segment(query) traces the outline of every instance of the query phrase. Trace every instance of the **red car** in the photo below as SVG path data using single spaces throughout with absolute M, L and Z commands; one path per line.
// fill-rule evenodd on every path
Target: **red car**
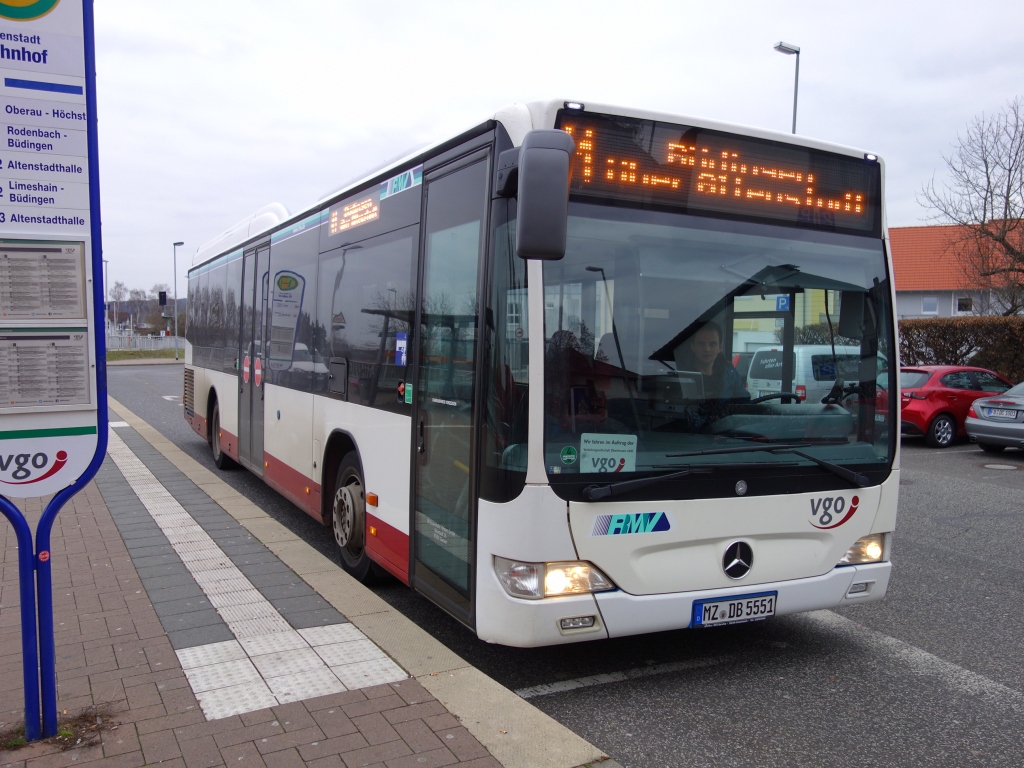
M 976 399 L 1006 391 L 1013 385 L 992 371 L 968 366 L 923 365 L 901 367 L 900 379 L 901 397 L 901 434 L 906 435 L 924 436 L 928 446 L 943 448 L 952 445 L 957 436 L 966 435 L 964 424 L 969 408 Z

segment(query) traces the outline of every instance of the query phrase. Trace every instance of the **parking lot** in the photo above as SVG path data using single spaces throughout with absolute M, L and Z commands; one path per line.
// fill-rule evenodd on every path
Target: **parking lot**
M 1009 450 L 995 457 L 964 441 L 942 451 L 926 447 L 922 439 L 903 440 L 900 509 L 893 551 L 894 571 L 888 598 L 880 603 L 702 631 L 679 631 L 557 648 L 524 650 L 487 645 L 420 596 L 393 581 L 376 587 L 377 593 L 468 661 L 607 752 L 624 766 L 733 765 L 835 765 L 853 760 L 879 765 L 1024 765 L 1024 744 L 1019 736 L 1024 719 L 1024 620 L 1016 607 L 1024 603 L 1022 549 L 1024 451 Z M 211 466 L 209 447 L 186 426 L 180 407 L 181 373 L 177 365 L 110 369 L 110 393 L 206 466 Z M 323 552 L 331 552 L 329 538 L 318 525 L 246 472 L 221 473 L 221 477 Z

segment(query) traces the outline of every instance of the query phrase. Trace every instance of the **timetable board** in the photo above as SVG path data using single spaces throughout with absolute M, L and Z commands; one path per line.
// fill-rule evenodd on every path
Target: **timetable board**
M 38 406 L 73 405 L 88 405 L 91 398 L 89 370 L 90 361 L 87 328 L 61 329 L 0 329 L 0 405 L 6 408 L 34 408 Z
M 83 318 L 87 317 L 86 306 L 84 247 L 82 242 L 52 241 L 0 241 L 0 318 L 16 319 L 29 318 Z

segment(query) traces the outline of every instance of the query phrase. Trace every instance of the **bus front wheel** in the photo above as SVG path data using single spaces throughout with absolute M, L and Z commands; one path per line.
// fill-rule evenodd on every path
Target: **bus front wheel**
M 331 525 L 334 539 L 339 551 L 342 565 L 345 571 L 360 581 L 369 581 L 377 574 L 377 570 L 365 550 L 365 497 L 358 456 L 355 451 L 350 451 L 342 458 L 336 476 Z

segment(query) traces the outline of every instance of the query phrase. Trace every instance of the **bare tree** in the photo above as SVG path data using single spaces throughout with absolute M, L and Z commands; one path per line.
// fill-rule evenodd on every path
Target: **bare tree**
M 129 289 L 128 302 L 131 312 L 134 317 L 136 325 L 139 322 L 143 314 L 147 309 L 148 300 L 146 291 L 142 289 Z
M 921 191 L 920 202 L 932 210 L 932 220 L 957 225 L 960 233 L 950 245 L 960 264 L 967 286 L 989 293 L 996 309 L 1006 316 L 1024 312 L 1024 166 L 1024 98 L 1016 97 L 995 115 L 980 115 L 967 126 L 966 133 L 958 136 L 952 154 L 943 157 L 950 177 L 939 186 L 933 177 Z
M 110 300 L 117 302 L 123 302 L 128 296 L 128 288 L 122 281 L 116 281 L 110 289 L 109 293 L 110 295 Z

